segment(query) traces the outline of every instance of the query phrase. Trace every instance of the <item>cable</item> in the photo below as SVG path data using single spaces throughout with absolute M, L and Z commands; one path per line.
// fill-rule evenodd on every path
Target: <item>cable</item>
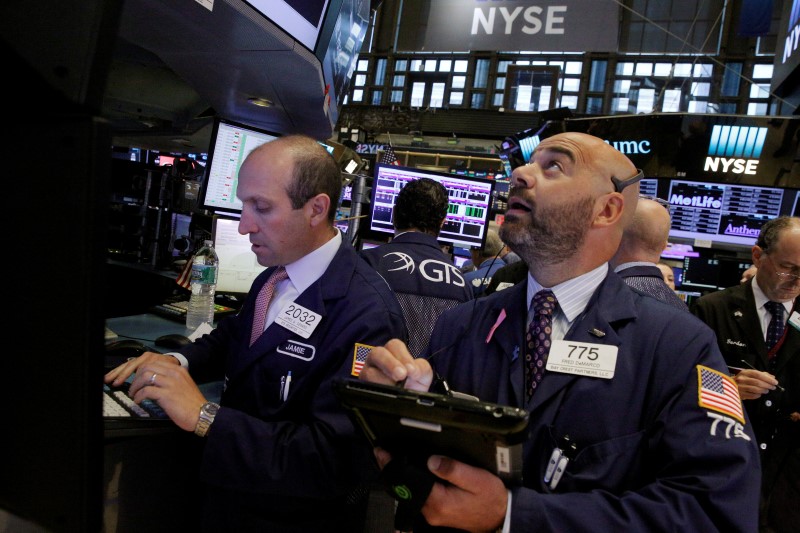
M 480 285 L 482 294 L 485 289 L 485 285 L 487 277 L 491 271 L 491 269 L 495 262 L 506 247 L 504 243 L 503 245 L 494 257 L 481 280 Z

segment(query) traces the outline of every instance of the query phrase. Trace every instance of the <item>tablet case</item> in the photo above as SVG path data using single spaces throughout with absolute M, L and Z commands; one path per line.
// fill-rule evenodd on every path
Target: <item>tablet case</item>
M 443 455 L 491 471 L 503 480 L 506 485 L 521 485 L 522 463 L 522 443 L 527 436 L 528 414 L 524 409 L 429 392 L 422 392 L 352 379 L 334 380 L 334 390 L 341 403 L 353 413 L 355 419 L 373 446 L 384 448 L 395 456 L 401 454 L 424 462 L 431 455 Z

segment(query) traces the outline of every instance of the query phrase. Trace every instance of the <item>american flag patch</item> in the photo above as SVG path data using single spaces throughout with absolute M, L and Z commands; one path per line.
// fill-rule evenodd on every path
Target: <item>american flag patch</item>
M 365 344 L 356 343 L 354 347 L 353 361 L 350 375 L 358 377 L 365 363 L 367 356 L 373 347 Z
M 742 423 L 745 423 L 742 403 L 740 399 L 737 386 L 734 380 L 726 374 L 702 365 L 697 365 L 699 395 L 698 402 L 701 407 L 713 410 L 733 417 Z

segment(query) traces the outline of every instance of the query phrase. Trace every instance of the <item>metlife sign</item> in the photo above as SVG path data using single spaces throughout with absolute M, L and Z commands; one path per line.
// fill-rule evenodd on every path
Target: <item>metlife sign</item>
M 558 51 L 562 52 L 617 51 L 619 3 L 611 0 L 407 0 L 403 4 L 397 40 L 397 51 L 468 51 L 475 50 L 498 51 Z

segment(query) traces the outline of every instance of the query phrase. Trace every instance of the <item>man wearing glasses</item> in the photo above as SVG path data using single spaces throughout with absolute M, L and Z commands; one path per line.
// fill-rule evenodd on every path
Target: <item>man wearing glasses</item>
M 797 470 L 800 444 L 800 310 L 798 306 L 800 291 L 800 218 L 784 216 L 769 221 L 762 227 L 756 245 L 751 249 L 756 275 L 744 283 L 719 292 L 707 294 L 696 301 L 692 311 L 716 332 L 719 346 L 734 376 L 759 444 L 763 469 L 761 523 L 771 531 L 786 531 L 800 523 L 797 503 L 800 474 Z M 787 504 L 793 497 L 795 505 Z M 792 474 L 789 464 L 795 465 Z M 792 476 L 788 481 L 781 477 Z

